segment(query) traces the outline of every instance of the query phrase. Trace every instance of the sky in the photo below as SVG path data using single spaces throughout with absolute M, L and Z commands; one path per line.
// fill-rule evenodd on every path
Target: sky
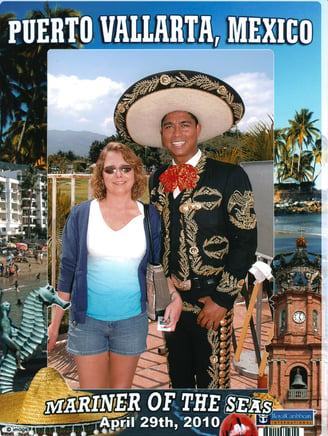
M 246 113 L 239 125 L 240 130 L 245 130 L 260 119 L 269 122 L 274 110 L 273 55 L 272 50 L 246 51 L 237 51 L 225 50 L 216 54 L 209 50 L 166 50 L 162 51 L 154 50 L 82 50 L 73 52 L 65 50 L 52 50 L 48 56 L 48 129 L 66 129 L 81 130 L 89 130 L 108 135 L 115 133 L 115 128 L 113 124 L 113 113 L 117 100 L 127 88 L 141 78 L 157 72 L 177 69 L 201 71 L 215 76 L 231 85 L 242 96 L 246 109 Z M 243 71 L 240 72 L 239 63 L 243 64 Z
M 322 66 L 321 21 L 327 10 L 320 1 L 176 1 L 118 2 L 100 1 L 94 2 L 88 1 L 72 2 L 68 1 L 48 2 L 51 8 L 59 7 L 71 8 L 80 12 L 82 17 L 90 17 L 93 24 L 93 38 L 79 50 L 49 50 L 48 55 L 48 128 L 62 130 L 86 130 L 107 135 L 115 133 L 113 122 L 113 112 L 116 102 L 125 89 L 140 79 L 150 74 L 165 70 L 188 69 L 209 73 L 228 83 L 238 91 L 244 101 L 246 109 L 245 115 L 238 126 L 243 132 L 259 121 L 267 122 L 274 117 L 276 128 L 288 127 L 290 119 L 294 118 L 296 111 L 306 108 L 313 112 L 313 119 L 318 119 L 316 126 L 320 129 L 327 128 L 322 121 L 322 91 L 321 78 Z M 214 36 L 220 36 L 219 44 L 214 48 L 212 44 L 202 43 L 157 44 L 153 43 L 104 43 L 100 29 L 99 17 L 113 15 L 149 15 L 153 18 L 160 15 L 184 15 L 210 16 Z M 293 19 L 295 23 L 312 23 L 312 43 L 247 43 L 232 43 L 228 41 L 228 18 L 241 16 L 274 19 Z M 25 18 L 29 9 L 43 9 L 44 2 L 0 2 L 0 13 L 13 11 L 18 19 Z M 300 33 L 300 25 L 292 30 L 296 40 Z M 281 29 L 280 38 L 285 36 L 286 23 Z M 258 34 L 265 34 L 265 26 L 261 25 Z

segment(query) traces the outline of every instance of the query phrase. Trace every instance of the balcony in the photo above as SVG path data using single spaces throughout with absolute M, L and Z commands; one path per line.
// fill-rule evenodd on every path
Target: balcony
M 22 224 L 22 227 L 25 228 L 30 227 L 31 229 L 36 227 L 36 224 L 34 223 L 30 223 L 29 225 L 27 224 Z
M 288 392 L 288 399 L 293 400 L 307 400 L 309 397 L 309 390 L 307 389 L 289 389 Z

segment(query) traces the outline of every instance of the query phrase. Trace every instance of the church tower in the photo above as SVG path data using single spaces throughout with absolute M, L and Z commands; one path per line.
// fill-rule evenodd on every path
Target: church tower
M 275 294 L 272 299 L 274 310 L 274 333 L 271 343 L 267 346 L 269 369 L 269 393 L 275 397 L 286 409 L 316 409 L 316 428 L 319 432 L 321 421 L 321 330 L 321 256 L 307 252 L 305 237 L 299 237 L 296 242 L 296 250 L 292 253 L 276 255 L 272 263 L 272 269 L 276 285 Z

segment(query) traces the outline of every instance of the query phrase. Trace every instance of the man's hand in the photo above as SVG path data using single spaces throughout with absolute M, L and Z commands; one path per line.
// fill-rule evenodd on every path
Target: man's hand
M 175 331 L 176 325 L 179 320 L 181 313 L 183 305 L 183 303 L 179 293 L 175 288 L 171 279 L 172 278 L 167 278 L 168 282 L 169 292 L 170 292 L 171 302 L 166 308 L 164 316 L 164 320 L 169 320 L 169 324 L 165 327 L 169 329 L 171 330 L 169 331 Z
M 197 318 L 197 323 L 202 327 L 208 329 L 213 328 L 211 329 L 216 330 L 219 328 L 220 322 L 224 317 L 228 309 L 222 307 L 217 304 L 208 296 L 199 299 L 197 300 L 205 305 L 200 312 Z

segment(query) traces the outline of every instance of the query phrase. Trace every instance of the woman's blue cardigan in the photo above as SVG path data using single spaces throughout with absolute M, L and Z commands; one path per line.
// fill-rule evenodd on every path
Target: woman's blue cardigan
M 90 205 L 91 199 L 72 208 L 65 225 L 62 237 L 62 251 L 60 267 L 60 273 L 57 287 L 59 291 L 65 292 L 71 294 L 71 318 L 73 322 L 80 323 L 85 323 L 87 306 L 87 234 Z M 146 311 L 146 272 L 147 264 L 151 261 L 150 242 L 149 234 L 146 221 L 144 218 L 144 224 L 146 239 L 146 253 L 139 265 L 138 270 L 138 274 L 141 291 L 141 305 L 142 311 Z M 160 263 L 161 242 L 160 229 L 160 218 L 155 206 L 149 205 L 149 216 L 152 230 L 154 247 L 154 256 L 156 258 L 151 260 L 155 263 Z

